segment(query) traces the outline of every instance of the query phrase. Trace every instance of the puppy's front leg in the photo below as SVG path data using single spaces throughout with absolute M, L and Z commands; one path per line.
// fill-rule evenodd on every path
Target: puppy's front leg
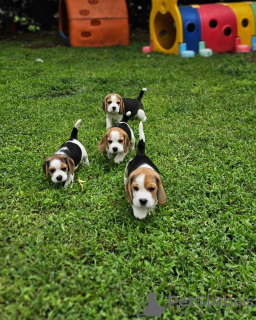
M 73 174 L 69 172 L 68 171 L 67 178 L 67 179 L 64 185 L 65 188 L 70 185 L 71 189 L 72 188 L 74 179 L 74 174 Z
M 108 129 L 112 127 L 112 117 L 108 114 L 107 113 L 106 120 L 106 128 Z
M 107 155 L 110 160 L 112 158 L 116 155 L 112 153 L 111 153 L 108 151 L 107 150 Z
M 114 161 L 117 165 L 118 164 L 123 161 L 127 153 L 123 152 L 122 152 L 120 153 L 119 153 L 115 156 Z

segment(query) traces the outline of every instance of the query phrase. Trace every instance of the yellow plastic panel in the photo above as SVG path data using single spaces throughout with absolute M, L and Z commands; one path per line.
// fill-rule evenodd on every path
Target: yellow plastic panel
M 179 43 L 183 43 L 183 33 L 181 16 L 179 10 L 177 3 L 177 0 L 152 0 L 152 7 L 150 15 L 150 37 L 153 44 L 153 50 L 168 54 L 179 54 Z
M 240 36 L 241 40 L 241 44 L 245 44 L 251 47 L 251 38 L 253 34 L 254 36 L 254 14 L 250 4 L 248 3 L 244 3 L 240 2 L 242 3 L 226 3 L 225 5 L 229 6 L 234 12 L 237 18 L 237 25 L 238 29 L 237 32 L 239 38 Z

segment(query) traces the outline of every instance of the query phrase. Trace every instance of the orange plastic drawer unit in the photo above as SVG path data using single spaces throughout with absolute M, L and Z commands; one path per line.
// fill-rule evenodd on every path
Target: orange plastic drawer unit
M 64 42 L 72 46 L 79 47 L 79 46 L 96 47 L 118 45 L 129 45 L 129 25 L 128 12 L 125 0 L 120 0 L 116 1 L 110 0 L 59 0 L 59 30 Z

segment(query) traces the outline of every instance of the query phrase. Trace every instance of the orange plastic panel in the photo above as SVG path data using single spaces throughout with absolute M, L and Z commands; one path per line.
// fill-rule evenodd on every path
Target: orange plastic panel
M 126 1 L 122 0 L 115 0 L 117 1 L 109 0 L 66 0 L 68 11 L 69 19 L 81 19 L 82 17 L 93 18 L 128 18 L 127 11 Z
M 59 31 L 69 38 L 70 46 L 89 46 L 91 47 L 117 45 L 129 45 L 129 25 L 128 12 L 125 0 L 120 0 L 116 1 L 110 0 L 59 0 Z
M 81 46 L 92 47 L 96 47 L 116 45 L 129 45 L 129 39 L 127 35 L 127 19 L 93 19 L 91 20 L 71 20 L 69 29 L 70 35 L 70 45 L 77 47 Z

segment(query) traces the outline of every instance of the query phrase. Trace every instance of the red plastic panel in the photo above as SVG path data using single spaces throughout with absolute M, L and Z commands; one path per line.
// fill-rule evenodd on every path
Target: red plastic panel
M 227 6 L 220 4 L 205 4 L 200 6 L 198 9 L 200 17 L 201 23 L 202 40 L 205 41 L 205 47 L 213 50 L 213 52 L 220 53 L 220 52 L 235 51 L 235 39 L 237 36 L 237 21 L 236 16 L 232 9 Z

